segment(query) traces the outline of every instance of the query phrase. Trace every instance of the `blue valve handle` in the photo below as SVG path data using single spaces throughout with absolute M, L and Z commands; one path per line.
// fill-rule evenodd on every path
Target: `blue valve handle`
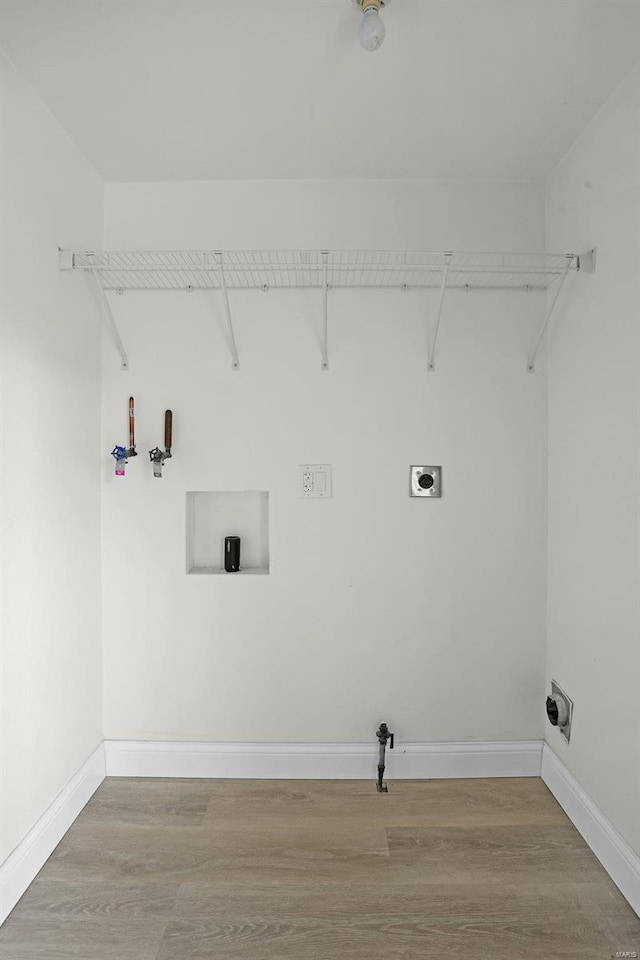
M 126 449 L 124 446 L 120 446 L 116 445 L 111 452 L 111 454 L 117 462 L 119 462 L 126 459 Z

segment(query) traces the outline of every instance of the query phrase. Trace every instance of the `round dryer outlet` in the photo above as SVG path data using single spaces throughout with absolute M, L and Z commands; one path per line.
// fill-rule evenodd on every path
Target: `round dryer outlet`
M 442 468 L 439 466 L 413 465 L 410 468 L 410 496 L 415 497 L 441 497 L 441 472 Z

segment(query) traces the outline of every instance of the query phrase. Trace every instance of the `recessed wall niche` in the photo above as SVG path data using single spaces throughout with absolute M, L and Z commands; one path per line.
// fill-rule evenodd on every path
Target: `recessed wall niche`
M 259 575 L 269 574 L 269 493 L 265 491 L 188 491 L 186 497 L 186 574 L 222 574 L 226 576 Z M 224 566 L 224 541 L 226 536 L 237 536 L 241 537 L 240 570 L 236 573 L 226 573 Z

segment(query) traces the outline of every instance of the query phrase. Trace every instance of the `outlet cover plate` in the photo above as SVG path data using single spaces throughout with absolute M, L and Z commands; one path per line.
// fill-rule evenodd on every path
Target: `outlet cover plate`
M 442 497 L 442 466 L 411 465 L 410 470 L 410 496 L 415 497 Z
M 551 686 L 552 696 L 559 695 L 567 702 L 569 709 L 569 715 L 567 723 L 563 726 L 558 725 L 557 728 L 560 733 L 568 743 L 570 740 L 571 729 L 573 710 L 573 702 L 570 697 L 566 694 L 555 680 L 551 680 Z
M 308 464 L 299 466 L 299 493 L 301 498 L 332 498 L 332 470 L 330 464 Z

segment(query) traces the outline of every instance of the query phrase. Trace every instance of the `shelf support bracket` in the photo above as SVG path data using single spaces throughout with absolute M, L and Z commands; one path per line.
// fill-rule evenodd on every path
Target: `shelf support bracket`
M 594 273 L 596 266 L 596 259 L 597 249 L 593 247 L 592 249 L 583 254 L 581 254 L 575 258 L 577 261 L 577 269 L 579 272 Z
M 74 269 L 74 256 L 73 252 L 59 247 L 58 251 L 59 269 L 62 271 Z
M 121 368 L 124 372 L 129 369 L 129 363 L 127 354 L 119 333 L 106 293 L 96 270 L 91 270 L 90 273 L 94 282 L 99 302 L 101 308 L 100 312 L 103 323 L 108 333 L 114 342 L 121 358 Z
M 238 370 L 240 365 L 234 331 L 226 282 L 222 260 L 222 252 L 216 254 L 219 270 L 221 287 L 227 322 L 229 341 L 232 357 L 232 370 Z
M 450 259 L 452 255 L 446 253 L 446 264 L 441 283 L 438 307 L 435 328 L 433 338 L 430 346 L 428 350 L 428 360 L 427 369 L 432 373 L 435 369 L 435 354 L 442 312 L 447 283 Z
M 326 372 L 329 368 L 328 353 L 328 251 L 322 251 L 323 265 L 323 319 L 322 342 L 321 370 Z
M 553 316 L 572 263 L 573 259 L 568 259 L 564 270 L 561 275 L 552 299 L 551 305 L 547 313 L 546 318 L 528 358 L 527 365 L 527 373 L 534 373 L 536 357 L 541 344 Z

